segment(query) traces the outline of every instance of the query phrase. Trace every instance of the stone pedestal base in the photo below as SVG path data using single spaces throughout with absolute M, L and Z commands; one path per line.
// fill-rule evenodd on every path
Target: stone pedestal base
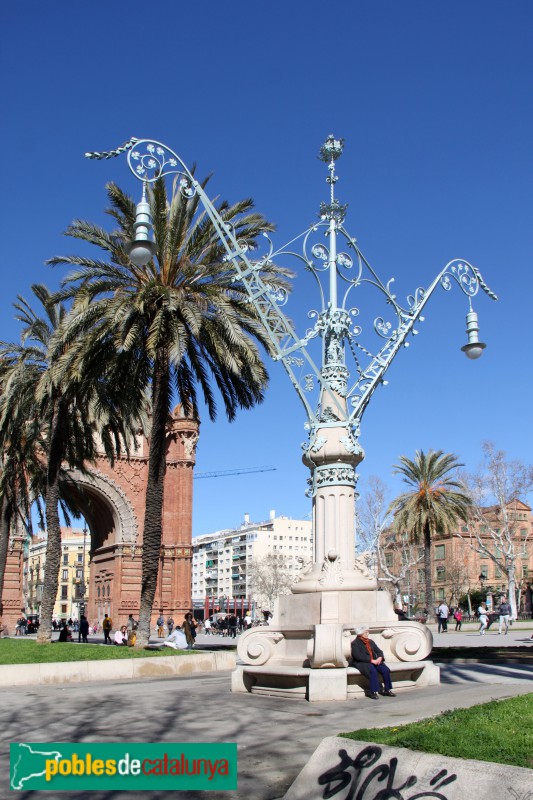
M 287 666 L 238 666 L 232 674 L 231 691 L 236 692 L 275 696 L 282 698 L 301 699 L 316 702 L 343 701 L 363 698 L 368 687 L 368 681 L 353 666 L 342 669 L 316 669 Z M 440 668 L 430 661 L 421 662 L 388 662 L 395 692 L 423 686 L 440 684 Z
M 355 628 L 363 623 L 368 625 L 371 637 L 384 652 L 386 662 L 391 670 L 395 689 L 440 683 L 439 669 L 431 662 L 423 661 L 432 650 L 432 635 L 426 626 L 416 622 L 397 620 L 389 593 L 378 591 L 330 591 L 279 597 L 278 613 L 270 625 L 251 629 L 238 638 L 238 656 L 243 663 L 232 675 L 232 691 L 274 695 L 282 697 L 297 697 L 316 702 L 362 697 L 368 681 L 350 664 L 351 641 L 355 638 Z

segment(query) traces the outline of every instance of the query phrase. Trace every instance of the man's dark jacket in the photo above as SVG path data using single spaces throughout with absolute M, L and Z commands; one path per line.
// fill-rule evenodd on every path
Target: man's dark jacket
M 361 674 L 368 678 L 370 675 L 371 660 L 367 648 L 360 638 L 356 637 L 351 644 L 351 650 L 353 665 L 355 667 L 359 670 Z M 384 654 L 374 641 L 370 639 L 369 640 L 374 659 L 381 657 L 384 661 Z

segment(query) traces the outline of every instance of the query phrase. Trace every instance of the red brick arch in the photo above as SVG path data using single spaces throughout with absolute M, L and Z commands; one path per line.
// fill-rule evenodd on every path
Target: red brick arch
M 148 441 L 142 436 L 135 454 L 129 459 L 117 458 L 113 464 L 103 457 L 84 474 L 78 471 L 70 471 L 70 477 L 74 485 L 74 498 L 79 511 L 86 519 L 91 538 L 91 559 L 86 571 L 89 587 L 86 613 L 90 622 L 102 619 L 105 612 L 111 616 L 115 625 L 125 622 L 129 614 L 138 615 L 141 585 L 142 536 L 148 465 Z M 178 622 L 191 605 L 192 520 L 193 473 L 199 424 L 183 415 L 178 406 L 169 421 L 163 515 L 163 531 L 159 575 L 153 610 L 154 621 L 162 610 L 165 617 L 172 615 Z M 22 595 L 23 550 L 24 538 L 20 532 L 11 539 L 2 599 L 4 624 L 11 630 L 25 605 Z

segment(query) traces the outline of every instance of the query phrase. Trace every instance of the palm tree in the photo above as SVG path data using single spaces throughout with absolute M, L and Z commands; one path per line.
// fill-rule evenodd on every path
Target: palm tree
M 426 609 L 430 610 L 433 602 L 432 591 L 432 577 L 431 544 L 434 537 L 448 532 L 456 527 L 458 519 L 466 521 L 471 504 L 471 498 L 463 491 L 463 486 L 459 480 L 451 477 L 450 473 L 462 465 L 453 454 L 430 450 L 426 455 L 423 451 L 416 451 L 414 461 L 402 456 L 399 464 L 394 467 L 395 473 L 403 475 L 403 482 L 411 487 L 410 491 L 400 495 L 391 504 L 388 510 L 394 513 L 393 527 L 397 533 L 407 532 L 415 544 L 423 543 L 424 551 L 425 597 Z
M 169 199 L 163 179 L 159 179 L 149 194 L 157 254 L 145 268 L 133 265 L 124 246 L 134 238 L 135 202 L 112 183 L 106 187 L 111 206 L 107 211 L 119 225 L 112 234 L 93 224 L 76 219 L 66 231 L 66 235 L 94 244 L 105 251 L 108 261 L 72 256 L 52 258 L 49 263 L 74 265 L 78 268 L 66 277 L 64 295 L 76 298 L 68 336 L 80 343 L 78 370 L 83 371 L 87 354 L 98 353 L 100 348 L 114 348 L 130 360 L 130 372 L 138 377 L 138 398 L 144 389 L 150 391 L 151 424 L 142 557 L 142 578 L 137 646 L 146 646 L 150 632 L 150 622 L 157 581 L 161 545 L 163 494 L 166 465 L 166 431 L 172 402 L 178 399 L 187 415 L 198 417 L 198 390 L 206 404 L 210 418 L 214 421 L 217 411 L 214 388 L 218 389 L 228 420 L 233 420 L 238 408 L 249 408 L 262 401 L 268 378 L 258 344 L 269 350 L 270 344 L 265 331 L 239 280 L 226 260 L 224 248 L 208 215 L 199 212 L 199 197 L 186 198 L 175 188 Z M 253 210 L 253 200 L 247 199 L 230 206 L 225 200 L 216 208 L 224 223 L 231 225 L 237 238 L 253 251 L 259 234 L 274 227 Z M 274 287 L 288 288 L 286 272 L 270 264 L 261 271 L 262 277 Z
M 23 325 L 20 344 L 2 343 L 0 351 L 7 366 L 2 373 L 0 411 L 0 444 L 5 458 L 19 442 L 24 441 L 23 471 L 32 484 L 31 497 L 42 495 L 44 499 L 47 536 L 46 559 L 38 643 L 51 641 L 52 616 L 57 594 L 61 552 L 61 534 L 59 510 L 63 485 L 68 481 L 64 466 L 85 470 L 87 461 L 94 461 L 97 455 L 96 432 L 111 459 L 114 454 L 113 445 L 129 441 L 128 414 L 123 424 L 122 417 L 115 413 L 116 406 L 106 378 L 110 363 L 102 359 L 99 380 L 89 381 L 66 369 L 72 357 L 63 335 L 67 310 L 43 285 L 33 285 L 32 290 L 46 312 L 41 318 L 21 296 L 16 304 L 17 318 Z M 119 396 L 127 398 L 129 393 L 121 391 Z

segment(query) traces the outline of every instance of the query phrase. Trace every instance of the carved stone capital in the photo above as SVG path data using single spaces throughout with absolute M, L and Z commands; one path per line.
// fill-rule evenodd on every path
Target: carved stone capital
M 285 639 L 281 632 L 264 627 L 258 627 L 247 631 L 240 636 L 238 642 L 237 650 L 239 658 L 246 664 L 264 665 L 275 657 L 277 645 Z

